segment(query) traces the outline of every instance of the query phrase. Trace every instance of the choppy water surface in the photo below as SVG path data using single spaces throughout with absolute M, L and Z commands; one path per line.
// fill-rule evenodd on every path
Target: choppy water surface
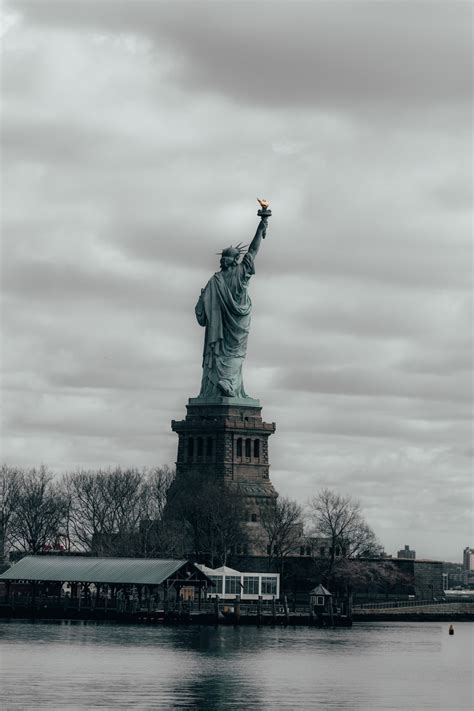
M 103 624 L 2 622 L 0 626 L 0 648 L 2 708 L 7 710 L 144 709 L 295 709 L 399 711 L 432 709 L 459 711 L 472 708 L 472 646 L 474 625 L 457 623 L 454 637 L 448 636 L 448 625 L 433 623 L 358 623 L 351 629 L 322 630 L 311 628 L 172 628 Z

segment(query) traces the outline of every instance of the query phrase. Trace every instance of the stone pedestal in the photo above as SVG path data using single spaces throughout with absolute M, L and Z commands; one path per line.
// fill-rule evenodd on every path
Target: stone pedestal
M 212 398 L 191 398 L 188 402 L 186 419 L 170 423 L 173 431 L 178 434 L 178 452 L 176 466 L 176 477 L 179 482 L 188 475 L 214 478 L 240 493 L 243 497 L 249 543 L 243 545 L 243 549 L 234 553 L 244 553 L 246 547 L 248 554 L 261 555 L 266 553 L 266 546 L 260 521 L 262 508 L 273 505 L 277 495 L 269 477 L 268 437 L 277 429 L 275 424 L 262 421 L 260 401 L 249 398 L 216 397 Z

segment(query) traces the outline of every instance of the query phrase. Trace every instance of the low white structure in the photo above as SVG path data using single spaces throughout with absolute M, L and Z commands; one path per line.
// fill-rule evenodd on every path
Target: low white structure
M 241 572 L 225 566 L 216 569 L 212 569 L 203 565 L 195 564 L 198 569 L 211 579 L 216 587 L 207 589 L 207 597 L 212 598 L 217 595 L 220 599 L 227 600 L 234 600 L 236 595 L 240 595 L 242 600 L 256 600 L 260 597 L 264 600 L 270 600 L 274 598 L 279 598 L 280 592 L 280 575 L 273 573 Z

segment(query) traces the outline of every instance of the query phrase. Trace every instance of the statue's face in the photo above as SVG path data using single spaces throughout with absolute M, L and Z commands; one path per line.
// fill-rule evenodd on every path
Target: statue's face
M 220 266 L 222 270 L 226 270 L 235 265 L 237 261 L 236 257 L 226 256 L 222 255 L 220 261 Z

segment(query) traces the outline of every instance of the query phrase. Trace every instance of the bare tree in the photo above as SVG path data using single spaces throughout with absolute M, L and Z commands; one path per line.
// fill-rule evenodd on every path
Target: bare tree
M 182 532 L 177 528 L 172 527 L 168 521 L 166 525 L 163 519 L 169 489 L 175 479 L 175 470 L 166 465 L 160 467 L 156 467 L 150 471 L 144 473 L 145 478 L 142 516 L 140 522 L 140 542 L 141 554 L 147 557 L 164 554 L 171 555 L 179 555 L 182 548 Z
M 202 522 L 204 531 L 204 538 L 207 543 L 207 557 L 211 567 L 227 564 L 228 557 L 237 545 L 241 546 L 247 544 L 247 534 L 242 525 L 244 514 L 242 498 L 238 490 L 231 490 L 222 483 L 216 482 L 209 482 L 203 492 L 204 501 Z
M 10 526 L 15 512 L 18 507 L 18 500 L 20 492 L 20 485 L 22 472 L 17 468 L 3 464 L 0 469 L 0 563 L 6 556 L 11 534 Z
M 377 559 L 354 559 L 342 559 L 334 570 L 332 579 L 336 587 L 350 595 L 354 590 L 363 591 L 367 596 L 370 588 L 383 592 L 387 595 L 391 592 L 399 590 L 400 586 L 406 590 L 408 586 L 413 586 L 414 582 L 411 575 L 389 560 Z
M 81 471 L 65 476 L 64 485 L 69 495 L 71 504 L 70 511 L 71 531 L 79 546 L 99 555 L 131 555 L 136 553 L 138 543 L 140 522 L 146 507 L 146 485 L 144 475 L 136 469 L 116 469 L 89 471 Z
M 104 494 L 103 478 L 101 474 L 91 471 L 80 471 L 73 474 L 65 475 L 63 483 L 68 493 L 70 501 L 70 521 L 71 535 L 75 544 L 80 548 L 91 551 L 93 541 L 96 537 L 110 532 L 111 526 L 108 501 Z
M 335 569 L 348 559 L 380 555 L 382 549 L 375 534 L 362 515 L 360 503 L 347 496 L 343 496 L 329 489 L 324 489 L 310 501 L 310 518 L 315 535 L 329 540 L 329 555 L 325 563 L 325 575 L 327 583 L 334 577 Z
M 261 522 L 266 534 L 268 546 L 268 554 L 271 562 L 275 562 L 280 573 L 283 572 L 285 559 L 295 553 L 303 538 L 303 509 L 297 502 L 286 497 L 278 497 L 272 506 L 261 507 Z
M 141 472 L 135 469 L 127 469 L 123 470 L 119 468 L 112 471 L 106 479 L 106 492 L 111 508 L 111 516 L 115 541 L 115 552 L 124 555 L 133 554 L 137 547 L 137 535 L 145 506 L 146 496 L 146 485 L 145 478 Z
M 62 536 L 64 522 L 67 510 L 67 502 L 59 486 L 52 481 L 52 476 L 43 465 L 39 469 L 34 468 L 21 473 L 19 477 L 19 489 L 10 525 L 10 537 L 14 548 L 27 551 L 36 554 L 48 547 L 57 547 L 58 541 Z
M 161 520 L 165 509 L 168 491 L 175 478 L 175 470 L 166 465 L 160 467 L 156 467 L 149 472 L 147 476 L 148 498 L 147 510 L 155 520 Z
M 246 543 L 246 534 L 242 525 L 244 517 L 241 497 L 237 490 L 232 490 L 222 482 L 197 475 L 188 474 L 185 479 L 175 480 L 168 493 L 165 520 L 180 523 L 183 534 L 184 554 L 191 554 L 200 560 L 204 560 L 212 567 L 226 563 L 229 554 L 236 544 Z

